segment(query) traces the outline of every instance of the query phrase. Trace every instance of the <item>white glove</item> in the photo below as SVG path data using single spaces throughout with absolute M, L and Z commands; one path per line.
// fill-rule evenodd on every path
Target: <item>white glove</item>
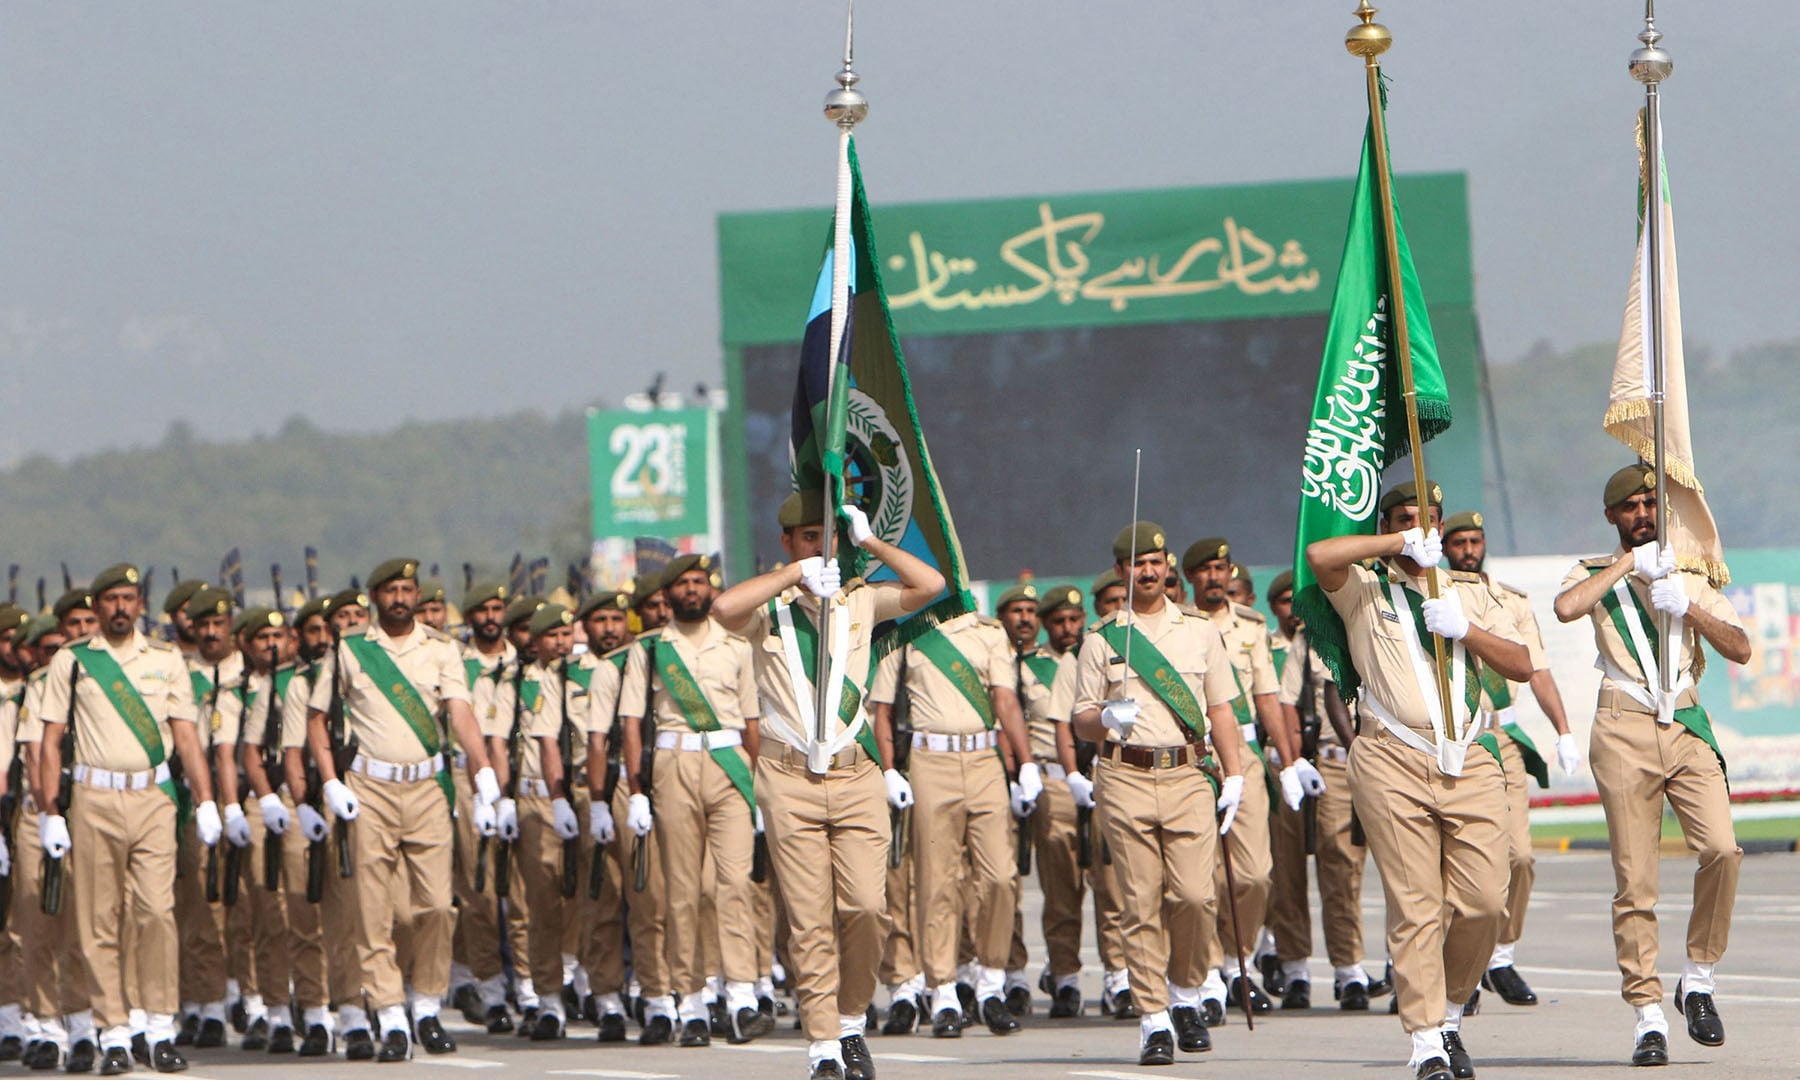
M 1644 580 L 1653 582 L 1666 576 L 1673 571 L 1675 564 L 1675 556 L 1672 546 L 1664 547 L 1654 540 L 1632 549 L 1634 571 Z
M 40 843 L 47 856 L 51 858 L 61 858 L 67 854 L 72 846 L 65 818 L 61 815 L 43 814 L 40 818 Z
M 1016 818 L 1022 819 L 1031 815 L 1036 806 L 1032 800 L 1025 798 L 1022 785 L 1016 781 L 1008 784 L 1011 810 Z
M 1292 766 L 1297 772 L 1306 794 L 1310 796 L 1320 796 L 1326 792 L 1326 784 L 1314 765 L 1309 761 L 1301 759 Z
M 324 799 L 336 818 L 347 821 L 354 821 L 360 810 L 359 802 L 354 795 L 340 779 L 334 779 L 326 782 L 323 788 Z
M 10 853 L 7 847 L 4 835 L 0 835 L 0 876 L 9 876 L 11 872 L 11 868 Z
M 884 770 L 883 777 L 887 791 L 887 799 L 893 809 L 904 810 L 914 805 L 914 795 L 908 779 L 895 769 Z
M 494 837 L 498 831 L 498 816 L 494 805 L 477 798 L 473 801 L 472 816 L 472 823 L 478 835 L 484 837 Z
M 285 834 L 291 820 L 290 816 L 279 794 L 273 792 L 258 799 L 258 803 L 265 826 L 270 833 L 279 836 Z
M 1020 766 L 1018 783 L 1027 801 L 1035 803 L 1043 792 L 1043 787 L 1040 768 L 1035 762 L 1026 762 Z
M 509 842 L 517 840 L 519 835 L 519 824 L 516 801 L 503 796 L 493 804 L 497 834 L 501 840 Z
M 224 812 L 224 836 L 234 847 L 241 848 L 247 847 L 251 841 L 251 831 L 241 803 L 234 802 L 227 805 Z
M 852 544 L 859 548 L 875 537 L 866 515 L 859 507 L 847 503 L 839 506 L 839 511 L 847 524 Z
M 1427 532 L 1417 526 L 1401 533 L 1403 540 L 1402 555 L 1410 559 L 1421 568 L 1430 568 L 1438 565 L 1442 558 L 1442 540 L 1436 529 Z
M 1094 804 L 1093 794 L 1094 788 L 1093 782 L 1079 772 L 1067 774 L 1066 781 L 1076 806 L 1083 808 L 1092 808 Z
M 203 845 L 210 848 L 215 846 L 221 837 L 223 827 L 216 803 L 211 800 L 199 804 L 195 811 L 194 819 L 199 839 Z
M 627 827 L 639 838 L 649 835 L 653 827 L 654 819 L 648 798 L 639 792 L 630 796 L 628 802 Z
M 589 830 L 591 838 L 598 844 L 604 845 L 612 843 L 616 838 L 616 828 L 610 807 L 605 801 L 596 799 L 590 804 L 590 813 Z
M 1216 806 L 1224 814 L 1220 827 L 1221 835 L 1227 834 L 1230 830 L 1243 797 L 1244 779 L 1242 775 L 1234 775 L 1223 778 Z
M 1582 757 L 1579 751 L 1573 733 L 1558 735 L 1555 748 L 1558 763 L 1566 775 L 1571 777 L 1577 774 L 1582 763 Z
M 1657 580 L 1651 584 L 1651 594 L 1652 604 L 1655 609 L 1677 618 L 1685 617 L 1690 605 L 1690 601 L 1679 579 L 1670 577 Z
M 1304 786 L 1300 777 L 1297 765 L 1291 765 L 1279 771 L 1278 780 L 1283 803 L 1292 811 L 1298 810 L 1305 796 Z
M 1101 715 L 1103 726 L 1108 730 L 1116 733 L 1120 742 L 1128 740 L 1140 711 L 1138 703 L 1131 699 L 1118 699 L 1103 703 Z
M 828 562 L 816 556 L 800 561 L 801 583 L 810 593 L 822 600 L 832 598 L 841 588 L 841 573 L 835 561 Z
M 564 798 L 555 798 L 552 803 L 553 830 L 559 838 L 566 840 L 576 838 L 580 833 L 580 824 L 571 804 Z
M 763 814 L 760 806 L 753 807 L 753 833 L 756 835 L 765 835 L 765 828 Z
M 328 826 L 324 817 L 310 805 L 303 803 L 297 809 L 298 823 L 301 835 L 310 842 L 323 841 L 328 833 Z
M 1425 599 L 1422 604 L 1424 620 L 1428 630 L 1441 637 L 1453 641 L 1463 640 L 1472 628 L 1464 612 L 1460 596 L 1453 588 L 1436 599 Z
M 497 803 L 503 796 L 494 771 L 492 767 L 484 767 L 475 774 L 473 781 L 478 799 L 490 805 Z

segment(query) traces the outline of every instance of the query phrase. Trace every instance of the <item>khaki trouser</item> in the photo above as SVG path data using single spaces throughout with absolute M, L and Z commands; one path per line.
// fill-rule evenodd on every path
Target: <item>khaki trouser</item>
M 1215 922 L 1217 901 L 1212 876 L 1218 838 L 1213 788 L 1198 768 L 1191 766 L 1146 770 L 1102 758 L 1097 764 L 1097 801 L 1102 828 L 1113 855 L 1125 957 L 1135 1003 L 1146 1015 L 1169 1007 L 1169 981 L 1192 987 L 1205 979 L 1204 928 Z M 1186 942 L 1184 954 L 1172 951 L 1177 942 Z
M 775 951 L 775 929 L 776 907 L 773 877 L 769 874 L 762 883 L 751 882 L 752 912 L 756 968 L 758 978 L 769 975 Z
M 1517 744 L 1503 732 L 1496 732 L 1506 785 L 1508 809 L 1507 826 L 1509 878 L 1506 904 L 1499 940 L 1502 945 L 1516 944 L 1521 938 L 1530 896 L 1535 879 L 1535 860 L 1532 851 L 1529 816 L 1530 785 L 1532 781 L 1525 768 L 1523 756 Z
M 917 950 L 929 988 L 953 985 L 956 979 L 958 934 L 965 904 L 984 916 L 972 930 L 975 960 L 990 969 L 1004 970 L 1008 955 L 1013 919 L 1013 882 L 1016 875 L 1014 839 L 1007 781 L 1001 762 L 991 750 L 939 752 L 916 746 L 910 759 L 909 777 L 916 799 L 913 811 L 914 898 L 923 932 Z M 969 859 L 969 879 L 963 882 L 959 864 Z
M 610 993 L 622 993 L 626 987 L 624 941 L 630 870 L 629 857 L 631 834 L 624 827 L 624 817 L 615 817 L 615 840 L 597 851 L 590 835 L 583 833 L 583 861 L 575 914 L 584 930 L 576 953 L 588 973 L 591 991 L 596 997 Z M 587 885 L 593 861 L 597 856 L 602 864 L 600 895 L 590 900 Z M 586 829 L 586 810 L 577 810 L 578 818 Z
M 328 994 L 332 1007 L 363 1004 L 362 971 L 356 947 L 357 892 L 360 867 L 350 879 L 339 876 L 338 843 L 334 817 L 327 808 L 325 815 L 330 828 L 325 843 L 326 868 L 322 898 L 319 908 L 321 931 L 325 945 Z M 350 827 L 353 835 L 357 824 L 353 822 Z M 354 844 L 351 848 L 354 867 Z
M 1214 866 L 1214 893 L 1219 899 L 1215 921 L 1202 927 L 1205 969 L 1219 968 L 1228 958 L 1235 965 L 1240 950 L 1248 962 L 1264 922 L 1272 885 L 1272 862 L 1270 838 L 1271 802 L 1264 764 L 1254 751 L 1241 751 L 1244 781 L 1243 797 L 1226 839 L 1232 866 L 1232 880 L 1235 885 L 1236 935 L 1233 928 L 1232 904 L 1227 902 L 1222 850 Z M 1186 943 L 1177 937 L 1171 944 L 1178 956 L 1184 953 Z
M 1464 1001 L 1476 990 L 1499 934 L 1506 879 L 1506 799 L 1502 767 L 1484 747 L 1471 745 L 1461 777 L 1443 776 L 1434 758 L 1399 742 L 1374 720 L 1366 720 L 1351 749 L 1348 775 L 1360 817 L 1383 884 L 1387 910 L 1387 945 L 1394 965 L 1396 993 L 1403 1027 L 1410 1033 L 1443 1024 L 1447 1000 Z
M 156 786 L 136 791 L 108 791 L 77 785 L 69 818 L 72 863 L 66 875 L 73 885 L 75 930 L 96 1025 L 101 1029 L 128 1024 L 131 1005 L 151 1013 L 174 1014 L 179 1006 L 177 969 L 181 951 L 175 924 L 173 886 L 176 860 L 175 804 Z M 120 939 L 130 924 L 130 942 L 138 957 L 138 986 L 134 995 L 126 984 Z
M 886 871 L 886 927 L 879 976 L 881 982 L 889 986 L 896 986 L 911 979 L 920 973 L 917 949 L 919 934 L 913 897 L 913 852 L 910 842 L 897 866 L 889 866 Z
M 442 791 L 433 779 L 404 782 L 379 781 L 353 771 L 344 780 L 362 806 L 349 831 L 355 869 L 355 940 L 363 990 L 374 1010 L 406 1004 L 406 984 L 417 994 L 440 998 L 448 988 L 453 917 L 452 906 L 452 830 L 449 809 Z M 414 952 L 410 972 L 403 974 L 395 957 L 394 924 L 411 916 Z M 405 899 L 397 904 L 396 887 Z
M 808 772 L 803 753 L 789 750 L 776 739 L 768 739 L 756 765 L 756 788 L 763 811 L 773 877 L 779 882 L 788 922 L 789 979 L 795 990 L 802 1025 L 809 1041 L 837 1040 L 840 1035 L 839 1015 L 862 1015 L 873 998 L 882 949 L 885 861 L 890 838 L 884 785 L 878 765 L 856 750 L 853 764 L 837 765 L 821 776 Z
M 662 863 L 661 847 L 654 834 L 643 839 L 647 845 L 645 886 L 642 892 L 637 891 L 633 866 L 633 854 L 639 840 L 625 828 L 629 810 L 629 785 L 621 781 L 617 786 L 613 808 L 619 840 L 613 845 L 621 861 L 623 888 L 627 906 L 626 918 L 631 944 L 631 970 L 639 985 L 640 995 L 645 998 L 665 996 L 672 992 L 668 956 L 665 914 L 665 879 Z
M 303 1009 L 327 1005 L 325 948 L 321 917 L 322 904 L 307 902 L 306 893 L 308 842 L 299 831 L 295 806 L 284 790 L 283 803 L 289 809 L 290 823 L 287 832 L 280 839 L 282 870 L 281 890 L 277 896 L 265 898 L 265 902 L 274 913 L 271 917 L 286 931 L 285 947 L 292 988 L 291 997 L 283 984 L 281 1000 L 297 1001 Z M 253 845 L 256 849 L 257 885 L 262 886 L 260 847 L 266 840 L 259 807 L 252 813 Z M 326 876 L 335 875 L 335 868 L 329 858 L 326 863 Z M 266 996 L 275 990 L 259 975 Z
M 222 920 L 221 928 L 226 948 L 227 977 L 237 981 L 241 994 L 262 993 L 256 981 L 255 963 L 258 937 L 258 921 L 261 917 L 259 889 L 260 867 L 251 860 L 249 847 L 237 852 L 240 871 L 237 903 L 229 905 L 221 903 L 219 913 Z M 228 841 L 220 840 L 221 871 L 224 867 L 224 856 L 233 849 Z M 224 878 L 222 873 L 221 882 L 223 892 Z
M 713 896 L 721 965 L 727 982 L 754 982 L 758 974 L 750 875 L 754 832 L 750 806 L 709 752 L 659 748 L 655 754 L 654 792 L 655 842 L 660 849 L 666 896 L 665 928 L 670 990 L 685 995 L 699 992 L 709 974 L 702 941 L 701 898 L 709 883 Z M 703 864 L 709 854 L 712 862 L 711 882 L 703 882 Z M 729 750 L 748 765 L 749 757 L 740 747 Z
M 502 974 L 498 910 L 493 880 L 493 855 L 498 839 L 491 839 L 483 846 L 473 823 L 474 788 L 465 768 L 453 769 L 459 811 L 453 821 L 453 894 L 457 905 L 453 938 L 453 956 L 466 966 L 475 980 L 485 980 Z M 481 873 L 483 889 L 475 890 L 477 866 L 484 856 L 487 864 Z
M 1327 956 L 1334 967 L 1348 967 L 1363 960 L 1363 945 L 1360 900 L 1366 849 L 1351 842 L 1352 800 L 1345 762 L 1321 756 L 1316 764 L 1327 790 L 1315 799 L 1316 831 L 1315 870 Z M 1278 956 L 1284 963 L 1304 961 L 1312 955 L 1311 919 L 1308 893 L 1303 811 L 1291 811 L 1278 802 L 1272 827 L 1273 874 L 1268 924 L 1276 940 Z
M 252 796 L 245 804 L 246 819 L 251 829 L 251 842 L 243 857 L 244 872 L 238 908 L 248 907 L 252 915 L 252 937 L 255 992 L 261 994 L 272 1012 L 287 1007 L 293 971 L 294 942 L 289 932 L 286 900 L 281 881 L 274 891 L 268 889 L 264 870 L 267 847 L 272 836 L 265 827 L 260 802 Z M 295 841 L 284 837 L 273 837 L 283 858 L 282 877 L 286 876 L 285 849 Z M 280 1024 L 288 1023 L 285 1014 L 276 1018 Z
M 209 858 L 216 861 L 222 891 L 225 839 L 219 839 L 221 849 L 213 854 L 200 842 L 195 824 L 191 816 L 181 834 L 178 853 L 179 875 L 174 882 L 174 909 L 180 942 L 179 989 L 181 1000 L 206 1004 L 225 999 L 227 977 L 222 904 L 206 899 L 205 870 Z
M 1660 1001 L 1661 985 L 1657 975 L 1658 944 L 1656 912 L 1662 804 L 1665 795 L 1681 826 L 1688 849 L 1699 857 L 1687 934 L 1687 960 L 1715 964 L 1725 953 L 1743 853 L 1735 841 L 1725 777 L 1716 756 L 1705 742 L 1677 723 L 1661 725 L 1650 714 L 1623 708 L 1618 694 L 1603 692 L 1591 735 L 1589 758 L 1607 820 L 1616 887 L 1612 908 L 1615 944 L 1625 1002 L 1637 1006 Z
M 25 843 L 12 846 L 13 908 L 9 928 L 19 934 L 20 946 L 17 958 L 22 967 L 16 976 L 22 980 L 20 1001 L 30 1013 L 44 1018 L 78 1012 L 90 1007 L 88 986 L 74 924 L 76 908 L 74 900 L 75 874 L 72 866 L 65 866 L 62 907 L 58 916 L 45 916 L 40 909 L 43 866 L 47 860 L 39 840 L 39 814 L 28 804 L 21 806 L 17 815 L 18 835 L 27 838 Z M 137 989 L 126 972 L 126 995 L 128 1002 L 136 997 Z
M 1111 861 L 1110 846 L 1106 843 L 1102 812 L 1096 793 L 1096 805 L 1091 826 L 1092 865 L 1088 875 L 1088 884 L 1092 891 L 1096 942 L 1105 971 L 1123 971 L 1127 968 L 1123 926 L 1123 913 L 1115 867 Z
M 514 846 L 512 860 L 532 916 L 527 954 L 514 960 L 525 964 L 544 1008 L 561 1014 L 562 958 L 565 933 L 573 924 L 574 901 L 562 896 L 563 842 L 553 829 L 552 799 L 523 793 L 517 799 L 520 835 Z
M 1077 808 L 1065 780 L 1047 779 L 1030 821 L 1035 847 L 1035 870 L 1043 897 L 1041 927 L 1048 954 L 1049 971 L 1057 978 L 1081 971 L 1082 912 L 1086 873 L 1078 866 Z M 1096 862 L 1099 854 L 1096 849 L 1093 854 Z

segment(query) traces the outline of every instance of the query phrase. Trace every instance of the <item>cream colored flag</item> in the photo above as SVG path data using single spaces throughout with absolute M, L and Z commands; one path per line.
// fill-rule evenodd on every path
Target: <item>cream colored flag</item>
M 1665 167 L 1662 173 L 1660 249 L 1665 380 L 1665 462 L 1669 487 L 1663 494 L 1668 506 L 1669 537 L 1681 566 L 1704 571 L 1716 587 L 1730 581 L 1721 541 L 1695 468 L 1689 425 L 1673 220 Z M 1654 386 L 1651 313 L 1644 292 L 1650 272 L 1646 238 L 1647 157 L 1644 134 L 1644 115 L 1640 112 L 1638 123 L 1640 170 L 1640 229 L 1612 382 L 1603 428 L 1646 462 L 1653 461 L 1654 443 L 1651 399 Z

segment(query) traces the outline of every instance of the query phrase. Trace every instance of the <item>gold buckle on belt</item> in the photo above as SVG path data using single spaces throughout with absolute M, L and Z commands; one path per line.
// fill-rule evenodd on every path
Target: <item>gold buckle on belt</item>
M 1157 764 L 1159 768 L 1170 768 L 1174 766 L 1174 753 L 1171 749 L 1163 748 L 1158 753 Z

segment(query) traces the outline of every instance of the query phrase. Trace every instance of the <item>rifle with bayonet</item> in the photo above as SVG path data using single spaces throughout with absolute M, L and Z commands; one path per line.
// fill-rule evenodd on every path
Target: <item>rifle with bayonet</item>
M 344 679 L 346 675 L 341 646 L 341 634 L 334 621 L 332 631 L 334 674 L 326 721 L 329 748 L 332 753 L 334 768 L 339 779 L 346 776 L 357 752 L 357 747 L 349 733 L 345 709 Z M 338 877 L 348 879 L 355 873 L 350 844 L 350 821 L 338 816 L 333 823 L 334 841 L 337 851 Z
M 561 702 L 558 747 L 562 762 L 562 796 L 573 808 L 574 774 L 574 726 L 569 713 L 569 676 L 570 664 L 566 656 L 561 662 L 559 673 Z M 580 839 L 578 830 L 576 836 L 563 839 L 562 847 L 561 895 L 572 900 L 578 892 Z
M 904 776 L 908 775 L 913 739 L 910 711 L 910 695 L 907 688 L 908 650 L 903 644 L 899 650 L 898 668 L 895 683 L 894 701 L 890 707 L 891 767 Z M 911 810 L 890 807 L 890 846 L 888 856 L 889 869 L 899 868 L 902 864 L 910 837 Z
M 511 725 L 506 742 L 509 764 L 508 779 L 505 790 L 505 798 L 514 802 L 515 806 L 522 767 L 521 745 L 523 728 L 523 675 L 525 662 L 522 654 L 518 659 L 512 680 L 514 697 Z M 494 858 L 494 887 L 496 900 L 506 900 L 510 893 L 510 865 L 512 842 L 501 836 Z
M 72 797 L 75 745 L 76 691 L 81 669 L 79 661 L 71 663 L 68 713 L 60 744 L 61 758 L 56 790 L 50 793 L 49 804 L 54 813 L 67 817 Z M 42 914 L 53 917 L 61 913 L 66 857 L 51 857 L 47 855 L 43 865 L 43 876 L 40 897 L 40 910 Z
M 271 791 L 279 792 L 278 771 L 282 766 L 282 686 L 280 681 L 279 646 L 271 643 L 268 658 L 270 667 L 263 737 L 260 748 L 262 763 Z M 267 828 L 265 822 L 263 882 L 267 891 L 276 892 L 280 889 L 282 865 L 282 836 Z

